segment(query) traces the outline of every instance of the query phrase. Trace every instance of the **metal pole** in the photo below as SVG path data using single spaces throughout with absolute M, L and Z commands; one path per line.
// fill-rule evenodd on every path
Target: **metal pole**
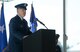
M 65 9 L 66 5 L 64 4 L 66 4 L 65 0 L 63 0 L 63 52 L 67 52 L 66 47 L 66 12 L 65 14 L 66 7 Z

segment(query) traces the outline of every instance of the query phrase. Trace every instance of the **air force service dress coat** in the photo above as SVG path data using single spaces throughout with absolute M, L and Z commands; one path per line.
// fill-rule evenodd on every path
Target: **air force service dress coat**
M 23 52 L 22 48 L 23 49 L 23 47 L 22 47 L 23 45 L 23 36 L 28 35 L 30 35 L 32 33 L 29 29 L 27 22 L 24 18 L 22 21 L 18 15 L 15 16 L 15 17 L 10 20 L 9 27 L 10 34 L 9 43 L 10 48 L 11 52 Z

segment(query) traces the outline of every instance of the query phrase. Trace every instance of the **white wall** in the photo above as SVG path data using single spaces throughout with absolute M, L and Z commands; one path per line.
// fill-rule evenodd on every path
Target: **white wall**
M 80 0 L 66 0 L 66 23 L 67 27 L 66 25 L 67 29 L 66 27 L 68 37 L 67 44 L 70 48 L 69 50 L 78 50 L 80 52 L 80 48 L 79 50 L 80 44 Z

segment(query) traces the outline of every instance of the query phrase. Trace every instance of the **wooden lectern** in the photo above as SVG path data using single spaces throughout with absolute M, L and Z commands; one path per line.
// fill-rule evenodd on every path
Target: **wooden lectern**
M 23 40 L 23 52 L 56 52 L 56 48 L 55 39 L 55 30 L 41 29 L 37 31 L 36 32 L 29 36 L 24 39 Z

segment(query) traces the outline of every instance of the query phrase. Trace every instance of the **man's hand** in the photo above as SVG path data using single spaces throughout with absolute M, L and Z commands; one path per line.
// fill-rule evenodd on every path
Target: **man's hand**
M 27 35 L 22 38 L 24 39 L 30 35 Z

